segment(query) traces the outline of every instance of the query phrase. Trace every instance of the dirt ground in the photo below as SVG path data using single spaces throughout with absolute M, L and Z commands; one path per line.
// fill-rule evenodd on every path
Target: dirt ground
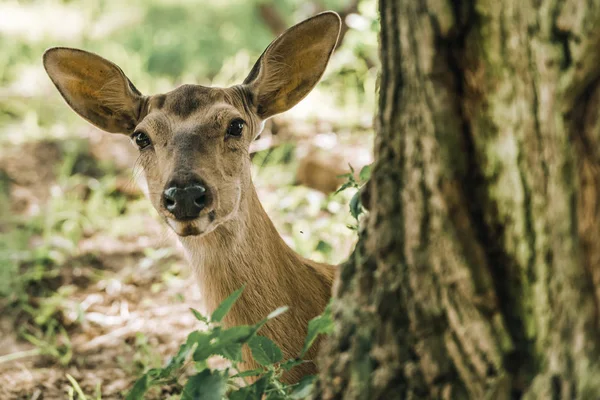
M 145 235 L 117 238 L 95 234 L 80 241 L 77 256 L 66 262 L 56 280 L 61 287 L 68 286 L 70 291 L 65 300 L 67 309 L 63 317 L 71 341 L 73 357 L 67 368 L 43 355 L 21 356 L 35 351 L 34 346 L 19 336 L 19 326 L 28 323 L 23 316 L 13 312 L 3 311 L 0 317 L 0 358 L 9 355 L 18 356 L 16 360 L 0 362 L 0 399 L 67 399 L 70 384 L 65 375 L 70 374 L 91 398 L 97 386 L 101 387 L 102 399 L 119 399 L 146 366 L 159 366 L 168 356 L 173 355 L 189 333 L 199 327 L 188 307 L 199 307 L 199 295 L 193 280 L 189 275 L 187 266 L 174 242 L 155 218 L 148 216 L 145 220 Z M 61 159 L 61 150 L 54 142 L 37 142 L 11 152 L 0 160 L 0 168 L 10 181 L 11 211 L 25 215 L 44 202 L 56 177 L 53 168 Z M 98 160 L 111 157 L 122 171 L 124 177 L 130 176 L 129 168 L 135 159 L 131 146 L 115 146 L 113 140 L 108 148 L 102 138 L 90 140 L 90 155 Z M 157 259 L 147 256 L 146 249 L 173 249 Z M 126 184 L 126 190 L 135 191 L 135 185 Z M 84 316 L 79 323 L 75 322 L 81 312 Z

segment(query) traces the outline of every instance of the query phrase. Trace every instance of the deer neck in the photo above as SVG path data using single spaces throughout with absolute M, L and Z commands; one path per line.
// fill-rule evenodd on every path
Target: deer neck
M 207 312 L 212 312 L 221 301 L 234 291 L 246 284 L 242 300 L 249 304 L 245 304 L 245 312 L 234 323 L 252 323 L 263 317 L 276 307 L 291 304 L 294 296 L 299 295 L 294 280 L 305 271 L 307 261 L 288 247 L 278 233 L 272 222 L 264 210 L 252 185 L 241 200 L 239 211 L 236 217 L 220 225 L 212 232 L 200 237 L 182 237 L 181 241 L 198 280 Z

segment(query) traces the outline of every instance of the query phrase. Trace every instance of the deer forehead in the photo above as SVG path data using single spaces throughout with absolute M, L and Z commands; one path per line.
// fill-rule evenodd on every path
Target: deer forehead
M 156 95 L 151 98 L 150 105 L 151 109 L 159 109 L 175 117 L 185 119 L 200 109 L 205 109 L 222 102 L 226 100 L 225 90 L 220 88 L 212 88 L 199 85 L 185 84 L 165 94 Z
M 149 130 L 151 134 L 158 136 L 161 145 L 167 145 L 170 140 L 183 134 L 188 135 L 192 134 L 208 138 L 212 136 L 220 136 L 224 127 L 235 118 L 245 119 L 250 126 L 254 117 L 248 113 L 244 96 L 235 90 L 219 88 L 213 88 L 197 85 L 183 85 L 172 91 L 165 94 L 161 94 L 150 97 L 148 101 L 148 112 L 137 128 Z

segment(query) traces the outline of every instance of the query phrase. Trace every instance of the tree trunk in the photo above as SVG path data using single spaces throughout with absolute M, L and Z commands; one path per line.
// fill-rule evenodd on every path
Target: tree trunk
M 369 210 L 358 248 L 339 273 L 333 310 L 336 327 L 322 353 L 318 399 L 600 399 L 600 328 L 598 319 L 600 290 L 600 0 L 487 0 L 483 1 L 406 0 L 380 0 L 382 69 L 375 165 L 370 183 Z

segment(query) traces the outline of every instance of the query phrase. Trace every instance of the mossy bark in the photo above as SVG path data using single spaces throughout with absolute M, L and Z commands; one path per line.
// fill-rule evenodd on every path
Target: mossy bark
M 318 399 L 513 399 L 600 399 L 600 328 L 598 319 L 600 291 L 600 0 L 482 0 L 478 1 L 410 0 L 380 0 L 382 65 L 375 165 L 370 184 L 370 211 L 360 242 L 350 260 L 342 266 L 335 291 L 334 316 L 336 327 L 322 353 Z

